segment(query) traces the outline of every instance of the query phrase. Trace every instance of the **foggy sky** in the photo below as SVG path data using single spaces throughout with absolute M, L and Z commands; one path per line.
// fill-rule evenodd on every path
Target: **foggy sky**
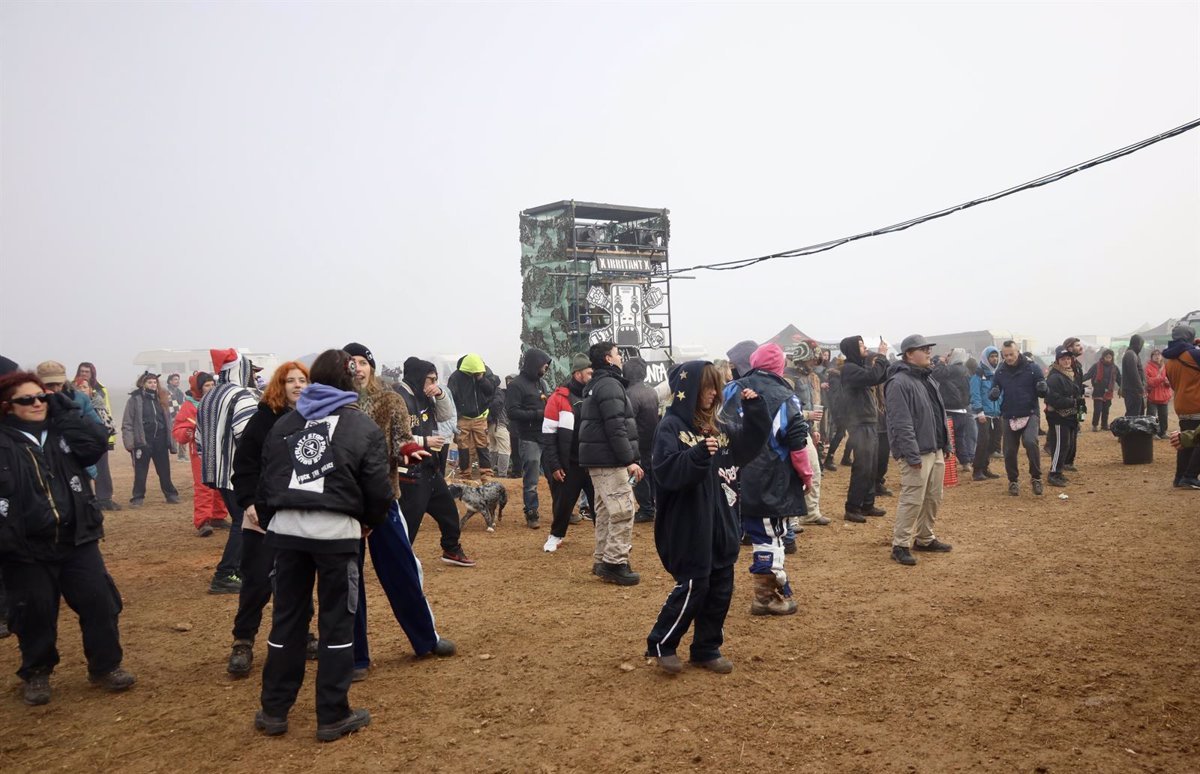
M 6 2 L 0 8 L 0 261 L 4 275 L 0 352 L 30 367 L 42 359 L 93 360 L 110 384 L 129 383 L 140 350 L 240 346 L 290 357 L 357 340 L 391 363 L 412 355 L 477 351 L 502 373 L 515 367 L 520 326 L 518 211 L 564 198 L 671 209 L 673 266 L 750 257 L 856 233 L 987 194 L 1110 151 L 1200 116 L 1200 7 L 1195 3 L 1118 5 L 594 5 Z M 822 340 L 998 328 L 1034 335 L 1046 346 L 1073 334 L 1117 335 L 1200 307 L 1200 130 L 1063 181 L 897 234 L 859 242 L 813 258 L 779 261 L 736 272 L 702 272 L 672 284 L 674 341 L 722 352 L 738 338 L 766 338 L 790 322 Z

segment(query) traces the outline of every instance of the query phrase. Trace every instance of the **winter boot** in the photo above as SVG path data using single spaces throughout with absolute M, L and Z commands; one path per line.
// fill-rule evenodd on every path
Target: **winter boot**
M 750 611 L 752 615 L 791 615 L 797 611 L 797 606 L 794 600 L 783 595 L 773 575 L 753 574 L 754 584 L 753 599 Z

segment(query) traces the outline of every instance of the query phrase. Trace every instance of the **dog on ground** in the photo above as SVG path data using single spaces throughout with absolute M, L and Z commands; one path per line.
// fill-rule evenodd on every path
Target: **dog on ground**
M 490 482 L 475 486 L 453 484 L 448 487 L 450 494 L 464 504 L 465 512 L 460 521 L 460 527 L 464 526 L 473 514 L 482 513 L 488 532 L 494 532 L 503 515 L 503 510 L 508 501 L 507 492 L 503 485 L 497 482 Z

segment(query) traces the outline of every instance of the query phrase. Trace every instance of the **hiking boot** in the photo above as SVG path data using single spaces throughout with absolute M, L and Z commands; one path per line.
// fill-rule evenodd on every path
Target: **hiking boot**
M 949 552 L 953 549 L 951 545 L 940 541 L 935 538 L 927 544 L 914 544 L 912 550 L 926 552 L 940 552 L 942 553 Z
M 636 523 L 653 523 L 655 518 L 654 514 L 640 511 L 635 514 L 634 521 Z
M 319 654 L 319 640 L 311 631 L 307 636 L 305 652 L 306 660 L 310 661 L 314 661 L 318 660 Z
M 540 521 L 537 513 L 526 513 L 525 516 L 526 526 L 531 529 L 538 529 L 540 526 Z
M 1020 489 L 1017 481 L 1011 481 L 1008 486 L 1008 492 L 1010 496 L 1019 496 Z
M 866 523 L 866 518 L 864 514 L 857 510 L 847 509 L 844 514 L 844 520 L 856 523 Z
M 370 713 L 365 709 L 353 709 L 346 718 L 338 722 L 318 725 L 316 736 L 318 741 L 326 742 L 335 741 L 346 735 L 353 733 L 369 725 L 370 721 Z
M 47 704 L 52 696 L 48 674 L 30 676 L 23 687 L 23 702 L 30 706 L 38 706 Z
M 1042 481 L 1039 479 L 1032 479 L 1032 490 L 1034 494 L 1039 496 L 1042 495 L 1044 490 Z
M 814 517 L 805 517 L 800 520 L 800 525 L 812 525 L 823 526 L 831 524 L 830 519 L 822 515 L 818 515 Z
M 1068 480 L 1060 474 L 1051 473 L 1047 478 L 1046 483 L 1052 486 L 1059 487 L 1066 487 L 1068 484 Z
M 228 660 L 227 671 L 230 675 L 236 678 L 242 678 L 249 675 L 253 661 L 253 640 L 235 640 Z
M 548 536 L 548 537 L 543 547 L 543 551 L 552 553 L 556 551 L 559 545 L 563 542 L 563 539 L 552 534 Z
M 196 530 L 196 536 L 202 538 L 209 537 L 213 534 L 214 530 L 210 523 L 206 521 Z
M 730 674 L 733 670 L 733 662 L 724 656 L 719 656 L 718 658 L 706 661 L 697 661 L 693 660 L 690 662 L 693 666 L 711 671 L 720 674 Z
M 627 563 L 614 564 L 605 562 L 602 562 L 597 573 L 601 580 L 605 582 L 623 586 L 630 586 L 637 585 L 640 580 L 640 575 L 632 571 Z
M 351 682 L 353 683 L 365 681 L 369 674 L 369 667 L 363 667 L 359 668 L 352 669 Z
M 657 657 L 657 662 L 660 669 L 665 672 L 672 675 L 680 673 L 683 669 L 683 664 L 676 654 L 661 656 Z
M 454 642 L 443 638 L 439 638 L 433 647 L 432 654 L 439 657 L 450 657 L 456 655 L 457 650 Z
M 441 559 L 445 564 L 464 567 L 475 567 L 476 561 L 468 558 L 461 546 L 453 551 L 443 551 Z
M 773 575 L 753 574 L 754 584 L 753 597 L 750 611 L 752 615 L 773 615 L 780 616 L 794 614 L 797 610 L 796 602 L 789 597 L 785 597 L 778 585 Z
M 127 690 L 135 684 L 136 680 L 135 676 L 122 668 L 118 667 L 102 675 L 88 674 L 88 682 L 101 687 L 110 692 L 119 692 Z
M 915 566 L 917 562 L 916 558 L 912 556 L 910 549 L 902 546 L 892 546 L 891 559 L 905 566 Z
M 886 510 L 879 508 L 875 506 L 871 506 L 870 508 L 865 510 L 864 512 L 866 516 L 875 517 L 881 517 L 886 514 Z
M 788 541 L 786 539 L 783 541 L 784 545 L 784 550 L 785 554 L 790 555 L 797 553 L 797 545 L 795 540 Z
M 603 562 L 595 562 L 592 567 L 592 575 L 600 576 L 603 566 Z
M 182 501 L 178 495 L 166 495 L 166 502 L 173 505 L 178 504 Z
M 209 594 L 239 594 L 243 583 L 238 575 L 229 575 L 227 576 L 215 576 L 210 583 Z
M 886 497 L 893 496 L 894 492 L 883 485 L 878 485 L 875 489 L 875 496 L 882 496 Z
M 276 736 L 284 734 L 288 731 L 288 721 L 286 717 L 279 718 L 267 715 L 261 710 L 256 713 L 254 720 L 254 727 L 258 730 L 263 732 L 268 736 Z

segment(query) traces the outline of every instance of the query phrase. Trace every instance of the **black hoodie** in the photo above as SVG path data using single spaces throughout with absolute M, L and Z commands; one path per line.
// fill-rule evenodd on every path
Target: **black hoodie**
M 841 369 L 840 390 L 838 405 L 838 420 L 840 425 L 849 428 L 866 425 L 876 425 L 879 417 L 878 406 L 874 388 L 887 380 L 888 363 L 885 357 L 868 353 L 865 359 L 860 353 L 859 344 L 862 340 L 861 335 L 844 338 L 839 345 L 846 360 Z
M 507 390 L 505 401 L 508 416 L 513 422 L 522 441 L 539 442 L 547 395 L 541 390 L 541 368 L 550 362 L 550 356 L 545 352 L 536 348 L 530 348 L 525 352 L 521 370 Z
M 1146 384 L 1144 368 L 1139 357 L 1143 347 L 1143 337 L 1135 333 L 1130 339 L 1128 348 L 1123 357 L 1121 367 L 1121 389 L 1126 396 L 1144 396 L 1146 389 Z
M 689 361 L 673 368 L 668 379 L 674 398 L 659 425 L 653 442 L 652 469 L 657 487 L 657 514 L 654 527 L 656 550 L 665 569 L 678 581 L 708 577 L 714 569 L 732 566 L 737 560 L 741 528 L 738 512 L 738 468 L 753 459 L 765 443 L 770 431 L 770 419 L 765 402 L 760 398 L 743 402 L 738 391 L 722 406 L 718 420 L 718 452 L 711 456 L 693 423 L 704 361 Z
M 659 419 L 659 403 L 657 393 L 653 387 L 645 383 L 647 372 L 647 363 L 640 358 L 632 358 L 625 362 L 622 371 L 629 384 L 627 391 L 628 398 L 634 410 L 638 433 L 640 456 L 645 464 L 649 462 L 654 435 Z

